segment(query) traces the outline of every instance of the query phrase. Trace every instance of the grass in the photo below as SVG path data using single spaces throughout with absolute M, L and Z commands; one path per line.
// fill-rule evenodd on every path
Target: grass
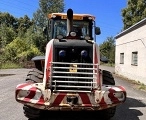
M 118 77 L 119 77 L 127 81 L 132 84 L 133 84 L 134 89 L 135 88 L 146 92 L 146 85 L 143 83 L 142 83 L 139 81 L 129 79 L 120 75 L 114 74 L 115 75 Z
M 138 85 L 138 89 L 146 91 L 146 85 L 138 81 L 137 83 Z
M 146 85 L 145 84 L 140 82 L 141 81 L 130 80 L 128 81 L 132 81 L 132 85 L 133 83 L 137 89 L 138 88 L 140 90 L 146 91 Z
M 109 66 L 110 67 L 114 67 L 116 65 L 113 63 L 105 63 L 101 62 L 101 65 Z
M 0 63 L 0 69 L 11 69 L 22 68 L 22 66 L 20 64 L 11 62 L 7 62 L 3 63 Z

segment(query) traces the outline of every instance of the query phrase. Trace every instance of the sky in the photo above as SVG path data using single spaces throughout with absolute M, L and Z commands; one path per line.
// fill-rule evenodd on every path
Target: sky
M 65 6 L 65 11 L 66 13 L 67 9 L 72 8 L 75 14 L 76 13 L 87 14 L 91 14 L 95 16 L 96 20 L 96 26 L 100 27 L 101 31 L 101 34 L 97 36 L 97 40 L 95 41 L 99 44 L 102 44 L 107 38 L 108 37 L 114 37 L 122 30 L 123 26 L 121 11 L 123 9 L 127 7 L 127 0 L 64 0 Z M 39 8 L 39 0 L 0 0 L 0 12 L 7 12 L 14 16 L 15 17 L 20 18 L 18 17 L 22 17 L 25 15 L 29 15 L 27 16 L 31 18 L 33 17 L 33 13 Z

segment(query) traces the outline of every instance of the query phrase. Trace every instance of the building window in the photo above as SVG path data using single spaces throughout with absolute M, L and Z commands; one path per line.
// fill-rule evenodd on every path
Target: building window
M 124 64 L 124 53 L 120 53 L 120 64 Z
M 138 52 L 132 52 L 132 65 L 133 65 L 137 66 L 138 64 Z

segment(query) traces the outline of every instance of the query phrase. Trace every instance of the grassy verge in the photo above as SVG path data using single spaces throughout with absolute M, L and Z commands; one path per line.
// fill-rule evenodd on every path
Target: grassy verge
M 146 92 L 146 85 L 145 84 L 140 82 L 141 81 L 132 80 L 122 76 L 115 74 L 113 74 L 117 77 L 121 77 L 120 78 L 125 80 L 134 85 L 132 86 L 135 88 Z
M 22 66 L 20 64 L 11 62 L 7 62 L 3 63 L 0 63 L 0 69 L 11 69 L 22 68 Z
M 105 63 L 101 62 L 101 65 L 109 66 L 110 67 L 114 67 L 116 65 L 113 63 Z
M 9 61 L 5 62 L 0 62 L 0 69 L 11 69 L 24 68 L 34 68 L 35 67 L 34 62 L 30 61 L 27 61 L 19 63 L 18 62 L 16 63 Z
M 137 87 L 141 90 L 142 90 L 146 91 L 146 85 L 142 83 L 138 82 L 137 83 L 139 87 Z

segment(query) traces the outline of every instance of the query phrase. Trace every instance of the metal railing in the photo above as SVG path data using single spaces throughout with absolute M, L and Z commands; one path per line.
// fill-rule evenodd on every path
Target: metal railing
M 97 70 L 98 64 L 82 63 L 75 63 L 57 62 L 52 62 L 52 73 L 51 71 L 52 75 L 50 76 L 51 78 L 51 86 L 54 92 L 58 91 L 63 92 L 91 92 L 97 85 L 97 84 L 96 80 L 98 79 L 97 76 L 97 72 L 94 72 Z

